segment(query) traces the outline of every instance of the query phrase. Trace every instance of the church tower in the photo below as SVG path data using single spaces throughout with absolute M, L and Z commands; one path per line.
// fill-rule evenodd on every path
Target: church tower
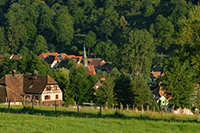
M 84 67 L 87 67 L 88 66 L 88 62 L 86 54 L 85 45 L 84 45 L 83 49 L 84 47 L 83 56 L 83 63 Z

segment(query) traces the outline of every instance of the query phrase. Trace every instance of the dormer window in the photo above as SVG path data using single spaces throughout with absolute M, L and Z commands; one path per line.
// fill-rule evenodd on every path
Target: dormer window
M 56 87 L 55 85 L 54 90 L 57 90 L 57 86 Z
M 47 85 L 46 90 L 47 91 L 51 90 L 51 87 L 48 87 Z
M 34 86 L 32 85 L 30 85 L 29 88 L 30 89 Z

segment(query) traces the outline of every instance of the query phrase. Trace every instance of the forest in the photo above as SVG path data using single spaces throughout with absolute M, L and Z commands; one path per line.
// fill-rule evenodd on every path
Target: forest
M 0 64 L 1 76 L 10 73 L 14 69 L 21 73 L 27 73 L 36 70 L 41 74 L 48 74 L 53 77 L 63 89 L 66 101 L 74 101 L 87 102 L 94 100 L 92 95 L 93 91 L 87 91 L 102 77 L 106 77 L 107 79 L 97 93 L 96 101 L 107 102 L 111 103 L 115 101 L 118 103 L 133 103 L 139 106 L 142 104 L 152 104 L 150 87 L 148 86 L 150 71 L 152 66 L 161 66 L 165 67 L 166 76 L 159 80 L 163 81 L 163 87 L 173 98 L 169 105 L 177 104 L 175 107 L 192 107 L 192 102 L 185 103 L 185 99 L 189 100 L 194 89 L 191 86 L 198 82 L 200 71 L 200 51 L 200 41 L 199 36 L 200 32 L 200 22 L 199 18 L 200 12 L 197 0 L 99 0 L 4 0 L 0 0 L 0 54 L 16 54 L 23 55 L 22 60 L 10 60 L 6 57 L 4 60 L 0 60 Z M 64 61 L 68 66 L 54 70 L 49 69 L 47 63 L 43 62 L 36 57 L 43 52 L 54 52 L 78 55 L 83 55 L 83 44 L 87 49 L 87 57 L 98 57 L 108 61 L 114 62 L 116 68 L 109 74 L 102 72 L 97 72 L 97 75 L 87 75 L 82 68 L 72 68 L 74 65 L 73 61 L 68 59 Z

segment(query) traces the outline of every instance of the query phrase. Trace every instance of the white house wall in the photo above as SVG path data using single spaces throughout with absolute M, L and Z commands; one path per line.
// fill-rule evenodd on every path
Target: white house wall
M 165 96 L 161 96 L 163 97 L 160 97 L 157 101 L 158 104 L 160 99 L 161 101 L 161 105 L 163 106 L 168 105 L 169 101 L 168 100 Z
M 62 92 L 58 85 L 48 85 L 44 88 L 44 90 L 41 95 L 41 99 L 42 103 L 43 101 L 58 100 L 63 100 L 63 97 Z M 45 96 L 50 96 L 50 99 L 45 100 Z M 51 90 L 46 90 L 46 87 L 50 87 L 53 89 Z M 58 95 L 58 99 L 56 99 L 56 95 Z M 55 90 L 55 87 L 57 86 L 57 90 Z

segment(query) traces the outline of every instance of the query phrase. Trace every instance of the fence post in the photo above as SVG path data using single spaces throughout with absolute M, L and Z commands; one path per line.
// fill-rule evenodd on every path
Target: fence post
M 34 103 L 32 99 L 32 110 L 34 107 Z
M 79 102 L 77 102 L 77 113 L 79 113 Z
M 165 103 L 165 112 L 167 113 L 168 112 L 167 109 L 167 105 Z
M 25 94 L 24 97 L 24 101 L 23 106 L 25 106 Z
M 198 117 L 199 113 L 199 109 L 196 108 L 195 111 L 195 115 L 197 115 Z
M 9 99 L 8 107 L 8 111 L 10 111 L 10 105 L 11 99 Z
M 180 106 L 180 115 L 182 115 L 182 108 Z
M 108 103 L 106 101 L 106 111 L 108 109 L 107 105 Z
M 128 104 L 126 105 L 127 107 L 127 112 L 128 110 Z
M 135 105 L 133 103 L 133 112 L 135 112 Z
M 114 102 L 112 105 L 112 109 L 114 110 Z
M 144 114 L 143 105 L 141 105 L 141 106 L 142 111 L 141 109 L 142 116 Z
M 6 96 L 6 104 L 8 104 L 8 98 Z
M 174 106 L 172 106 L 171 114 L 172 113 L 174 113 Z
M 124 104 L 120 103 L 121 107 L 120 105 L 120 108 L 123 115 L 123 105 Z
M 55 114 L 57 112 L 56 103 L 56 99 L 55 102 Z
M 100 101 L 100 115 L 102 115 L 102 103 Z
M 149 105 L 147 105 L 147 112 L 149 112 Z

